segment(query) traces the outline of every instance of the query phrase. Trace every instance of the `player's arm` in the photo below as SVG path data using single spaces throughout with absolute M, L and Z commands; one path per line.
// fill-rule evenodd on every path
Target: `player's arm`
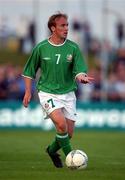
M 26 107 L 28 107 L 29 102 L 30 102 L 32 94 L 31 93 L 32 79 L 28 77 L 22 77 L 24 78 L 25 86 L 25 94 L 23 100 L 23 105 Z
M 81 83 L 85 83 L 83 84 L 89 83 L 93 80 L 95 79 L 93 78 L 88 76 L 87 73 L 87 66 L 85 62 L 85 60 L 78 46 L 76 46 L 74 60 L 74 64 L 73 71 L 75 76 L 75 80 L 76 80 Z
M 28 60 L 24 68 L 22 76 L 23 76 L 25 84 L 25 94 L 23 100 L 23 104 L 26 108 L 27 107 L 31 99 L 31 93 L 32 79 L 35 79 L 36 73 L 39 67 L 40 63 L 39 52 L 39 48 L 38 50 L 37 45 L 33 50 L 31 55 Z

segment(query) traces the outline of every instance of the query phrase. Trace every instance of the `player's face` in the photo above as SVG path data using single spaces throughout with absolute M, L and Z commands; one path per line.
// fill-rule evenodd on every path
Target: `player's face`
M 62 17 L 58 19 L 54 22 L 56 22 L 56 27 L 55 25 L 53 33 L 57 36 L 62 39 L 65 39 L 67 37 L 68 33 L 68 23 L 66 18 Z

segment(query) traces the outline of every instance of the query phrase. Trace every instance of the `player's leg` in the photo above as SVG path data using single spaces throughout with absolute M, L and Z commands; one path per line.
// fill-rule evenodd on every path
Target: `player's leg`
M 66 127 L 67 125 L 67 130 L 65 132 L 67 131 L 68 133 L 69 138 L 72 138 L 74 130 L 75 121 L 71 120 L 67 118 L 66 119 L 66 125 L 67 123 Z M 55 140 L 51 143 L 49 147 L 51 147 L 49 149 L 51 153 L 54 153 L 58 151 L 61 147 L 59 144 L 58 139 L 57 141 L 57 137 L 55 137 Z M 58 112 L 59 117 L 60 119 L 60 115 Z M 58 128 L 58 127 L 56 124 L 57 128 Z M 60 133 L 60 130 L 59 131 Z
M 49 115 L 55 125 L 57 131 L 56 138 L 56 139 L 59 145 L 62 149 L 65 155 L 67 155 L 72 149 L 70 143 L 70 138 L 72 137 L 77 114 L 76 113 L 76 105 L 75 107 L 76 102 L 76 98 L 73 92 L 69 93 L 68 93 L 64 96 L 63 97 L 63 101 L 62 99 L 60 100 L 64 102 L 62 103 L 66 105 L 62 108 L 57 109 L 51 112 Z
M 58 103 L 56 96 L 54 98 L 54 95 L 40 91 L 39 94 L 38 92 L 39 97 L 43 112 L 44 118 L 48 119 L 46 118 L 50 117 L 48 115 L 54 111 L 55 109 L 59 109 L 63 107 L 59 101 Z M 56 138 L 55 138 L 51 144 L 50 146 L 50 150 L 52 154 L 56 152 L 60 149 L 60 146 Z
M 71 147 L 68 133 L 67 132 L 67 122 L 63 114 L 61 109 L 57 109 L 55 110 L 49 114 L 49 116 L 52 120 L 56 128 L 56 134 L 55 141 L 51 144 L 48 146 L 47 151 L 53 162 L 55 166 L 59 168 L 63 167 L 63 165 L 58 153 L 57 152 L 61 147 L 65 155 L 66 155 L 72 150 Z
M 76 106 L 76 98 L 74 92 L 69 92 L 71 93 L 68 93 L 65 99 L 65 103 L 66 102 L 64 107 L 63 109 L 63 113 L 65 117 L 67 125 L 67 131 L 69 135 L 69 138 L 72 138 L 74 131 L 75 123 L 77 119 Z
M 70 119 L 66 118 L 67 126 L 67 131 L 70 139 L 71 138 L 72 138 L 74 131 L 75 123 L 76 122 Z
M 41 91 L 38 93 L 40 101 L 42 108 L 43 111 L 46 118 L 46 120 L 49 116 L 49 114 L 51 114 L 54 110 L 64 107 L 59 103 L 57 102 L 56 98 L 52 97 L 54 96 L 48 93 L 42 92 Z M 61 162 L 60 156 L 57 152 L 60 148 L 60 146 L 58 142 L 56 136 L 55 138 L 51 144 L 47 147 L 46 151 L 52 160 L 54 165 L 58 168 L 59 168 L 63 167 L 62 160 Z
M 60 148 L 61 148 L 57 139 L 57 138 L 56 136 L 54 140 L 49 146 L 49 152 L 52 154 L 56 153 Z M 49 118 L 54 118 L 54 117 L 56 113 L 56 118 L 60 118 L 61 117 L 57 117 L 57 111 L 58 113 L 57 109 L 56 112 L 52 113 L 51 114 L 52 117 Z M 58 126 L 59 125 L 55 125 L 55 128 L 57 126 L 58 129 Z M 53 124 L 58 124 L 56 122 Z M 60 116 L 59 112 L 58 115 L 59 116 Z M 59 111 L 60 113 L 60 110 Z
M 50 112 L 49 116 L 52 120 L 56 128 L 56 139 L 60 147 L 60 149 L 61 147 L 63 151 L 66 156 L 72 149 L 70 143 L 67 126 L 67 122 L 65 118 L 61 109 L 58 109 L 54 110 L 51 114 Z M 51 147 L 53 146 L 50 146 L 51 151 L 52 153 L 52 149 Z
M 41 92 L 39 94 L 40 102 L 42 106 L 42 107 L 49 116 L 53 121 L 55 125 L 57 132 L 56 136 L 53 142 L 48 146 L 47 151 L 47 152 L 51 158 L 53 162 L 56 167 L 62 167 L 61 159 L 60 159 L 58 154 L 57 153 L 57 152 L 61 147 L 65 155 L 66 155 L 72 150 L 71 147 L 68 132 L 67 134 L 68 127 L 67 129 L 67 124 L 66 120 L 64 116 L 64 112 L 62 112 L 62 109 L 64 105 L 64 103 L 62 103 L 62 98 L 61 96 L 61 100 L 60 97 L 57 98 L 52 95 L 47 93 Z M 64 98 L 67 99 L 67 98 L 68 97 Z M 59 98 L 60 100 L 59 102 Z

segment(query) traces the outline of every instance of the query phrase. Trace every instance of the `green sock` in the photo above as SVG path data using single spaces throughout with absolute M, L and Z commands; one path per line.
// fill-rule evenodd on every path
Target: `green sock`
M 57 133 L 56 136 L 56 138 L 65 155 L 66 156 L 72 149 L 70 143 L 69 137 L 67 133 L 63 134 L 61 134 Z
M 60 146 L 56 138 L 55 139 L 49 146 L 49 152 L 52 154 L 56 153 L 60 148 Z

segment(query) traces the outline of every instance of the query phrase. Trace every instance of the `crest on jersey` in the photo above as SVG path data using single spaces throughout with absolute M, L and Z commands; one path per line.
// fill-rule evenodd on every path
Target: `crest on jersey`
M 67 59 L 70 63 L 72 60 L 72 55 L 71 54 L 67 54 Z

